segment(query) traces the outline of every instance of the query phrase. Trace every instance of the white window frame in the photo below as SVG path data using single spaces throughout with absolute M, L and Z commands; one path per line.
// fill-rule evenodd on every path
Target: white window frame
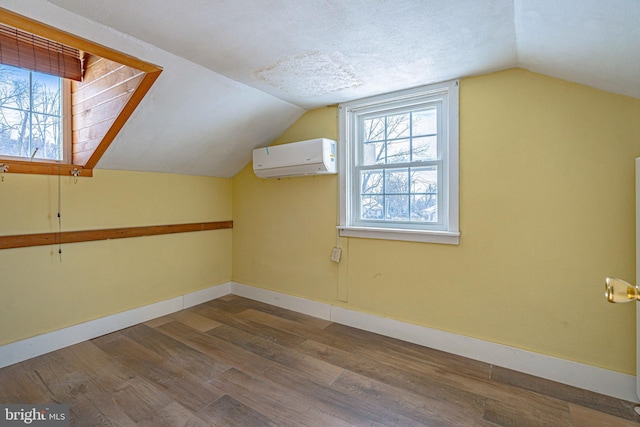
M 459 245 L 459 130 L 459 80 L 445 82 L 396 92 L 344 103 L 339 105 L 339 148 L 340 224 L 338 228 L 341 236 L 450 244 Z M 395 110 L 440 104 L 438 132 L 439 144 L 438 167 L 441 174 L 439 180 L 439 224 L 397 223 L 387 221 L 359 221 L 357 217 L 357 205 L 359 198 L 357 159 L 360 142 L 357 137 L 357 124 L 360 117 L 374 113 L 389 114 Z

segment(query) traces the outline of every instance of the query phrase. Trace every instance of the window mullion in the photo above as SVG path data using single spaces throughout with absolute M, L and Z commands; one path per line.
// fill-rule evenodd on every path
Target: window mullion
M 382 164 L 362 165 L 354 166 L 361 170 L 384 169 L 397 169 L 411 167 L 416 168 L 432 166 L 437 166 L 442 164 L 442 160 L 431 160 L 429 161 L 410 162 L 400 163 Z
M 29 147 L 27 155 L 29 157 L 34 155 L 33 150 L 33 73 L 29 71 L 29 109 L 28 113 L 29 123 L 28 128 L 29 140 L 28 147 Z

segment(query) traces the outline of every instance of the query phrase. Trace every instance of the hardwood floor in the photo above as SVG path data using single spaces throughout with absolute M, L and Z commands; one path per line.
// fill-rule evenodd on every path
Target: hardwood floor
M 0 403 L 69 403 L 72 426 L 420 426 L 628 426 L 640 423 L 631 403 L 490 365 L 303 315 L 236 296 L 230 295 L 183 311 L 0 369 Z

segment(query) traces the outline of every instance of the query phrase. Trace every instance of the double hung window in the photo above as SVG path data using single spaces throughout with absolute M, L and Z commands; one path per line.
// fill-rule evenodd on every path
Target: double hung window
M 341 195 L 341 235 L 348 236 L 458 244 L 459 239 L 458 220 L 458 80 L 350 102 L 340 105 L 341 168 L 340 173 Z

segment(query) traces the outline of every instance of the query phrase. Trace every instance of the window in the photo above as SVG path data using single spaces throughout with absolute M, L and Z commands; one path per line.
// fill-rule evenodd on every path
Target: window
M 340 135 L 341 139 L 340 174 L 341 211 L 340 216 L 340 235 L 345 236 L 455 244 L 459 244 L 458 215 L 458 81 L 452 81 L 340 104 Z
M 0 7 L 0 62 L 3 66 L 18 67 L 20 72 L 27 70 L 25 74 L 0 82 L 0 97 L 8 94 L 10 98 L 0 99 L 0 171 L 11 173 L 58 174 L 88 177 L 93 175 L 93 169 L 162 71 L 160 67 L 35 21 Z M 10 81 L 30 81 L 29 108 L 24 99 L 16 97 L 19 88 Z M 49 76 L 57 76 L 62 85 L 62 96 L 54 103 L 51 90 L 55 85 Z M 56 118 L 49 107 L 59 104 L 61 98 L 63 113 Z M 43 102 L 38 96 L 46 92 L 47 100 Z M 2 67 L 0 73 L 6 76 L 8 68 Z M 63 140 L 62 149 L 52 147 Z M 61 127 L 65 134 L 62 138 L 58 132 Z
M 6 65 L 0 65 L 0 155 L 19 158 L 51 160 L 56 161 L 65 159 L 65 147 L 63 143 L 63 83 L 60 77 L 43 74 Z

